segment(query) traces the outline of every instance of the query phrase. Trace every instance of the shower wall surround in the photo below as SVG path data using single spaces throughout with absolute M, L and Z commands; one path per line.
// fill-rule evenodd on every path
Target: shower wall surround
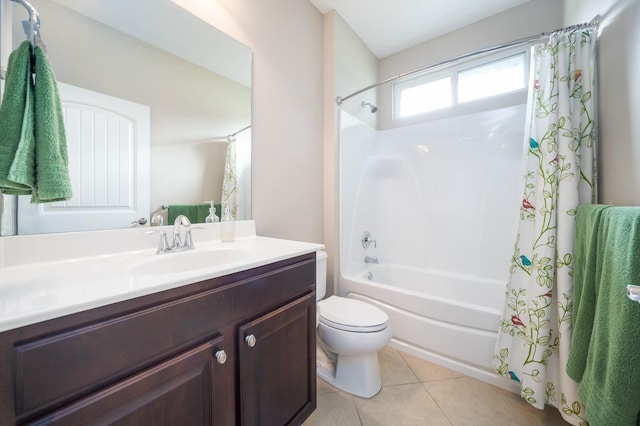
M 359 241 L 363 230 L 369 230 L 378 242 L 376 253 L 382 262 L 437 270 L 491 279 L 506 280 L 513 243 L 522 181 L 521 168 L 525 106 L 521 105 L 382 131 L 377 131 L 345 112 L 341 114 L 341 243 L 343 248 L 342 268 L 351 271 L 360 268 L 365 252 Z

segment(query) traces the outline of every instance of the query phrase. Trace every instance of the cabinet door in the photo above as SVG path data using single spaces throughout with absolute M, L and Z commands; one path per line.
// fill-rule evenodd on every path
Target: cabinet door
M 315 313 L 316 307 L 315 292 L 314 292 L 257 319 L 239 328 L 239 366 L 241 405 L 241 425 L 272 425 L 301 424 L 316 407 L 316 354 Z
M 37 425 L 77 425 L 81 424 L 110 425 L 208 425 L 225 423 L 224 400 L 224 373 L 223 338 L 221 337 L 182 353 L 134 376 L 49 414 L 30 424 Z

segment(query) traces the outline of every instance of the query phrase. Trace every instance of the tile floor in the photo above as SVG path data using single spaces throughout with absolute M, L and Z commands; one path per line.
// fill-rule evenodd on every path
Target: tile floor
M 531 407 L 517 395 L 392 348 L 388 347 L 379 353 L 383 386 L 380 392 L 371 399 L 363 399 L 340 391 L 318 378 L 317 388 L 317 409 L 306 422 L 304 426 L 370 426 L 379 425 L 404 426 L 433 425 L 462 426 L 502 426 L 567 425 L 555 408 L 547 407 L 543 412 Z

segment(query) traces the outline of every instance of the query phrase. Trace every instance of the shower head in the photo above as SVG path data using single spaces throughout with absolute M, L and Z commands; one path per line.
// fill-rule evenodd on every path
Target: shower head
M 361 105 L 362 105 L 362 109 L 363 108 L 369 107 L 371 113 L 376 113 L 378 109 L 378 107 L 370 103 L 366 102 L 363 101 Z

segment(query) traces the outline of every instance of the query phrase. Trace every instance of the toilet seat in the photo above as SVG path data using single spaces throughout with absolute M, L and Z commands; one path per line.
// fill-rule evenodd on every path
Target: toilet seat
M 345 331 L 365 333 L 372 332 L 376 332 L 385 329 L 388 325 L 388 316 L 385 312 L 374 306 L 367 303 L 356 300 L 343 297 L 331 296 L 328 298 L 318 302 L 319 321 L 327 326 L 337 329 Z

